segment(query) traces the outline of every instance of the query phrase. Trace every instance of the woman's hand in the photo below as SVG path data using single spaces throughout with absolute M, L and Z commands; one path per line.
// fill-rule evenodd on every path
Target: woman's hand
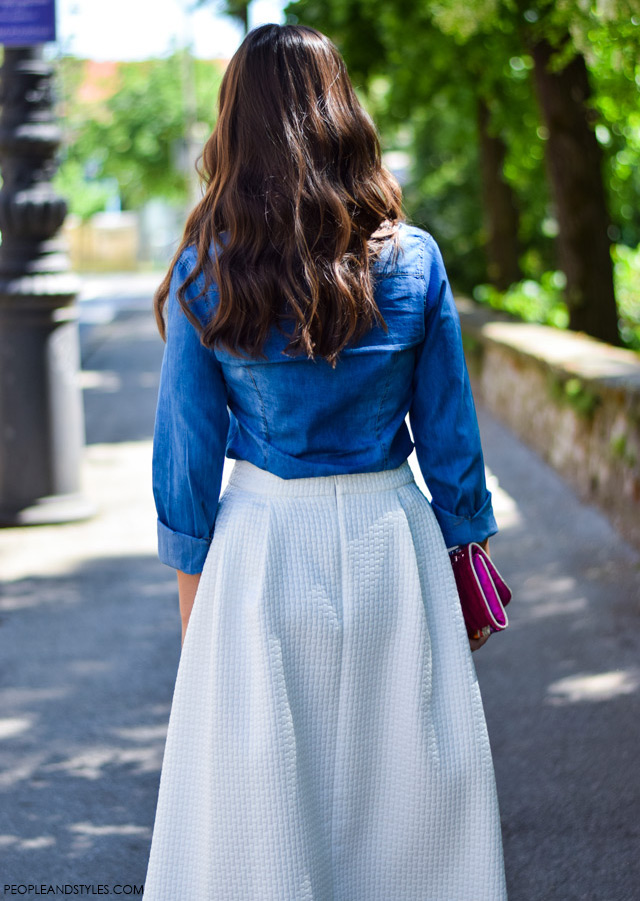
M 491 633 L 489 631 L 487 626 L 484 635 L 480 634 L 480 637 L 476 638 L 469 638 L 471 650 L 473 652 L 477 650 L 484 645 L 489 638 Z M 483 548 L 490 557 L 489 548 L 489 536 L 482 541 L 478 542 Z
M 187 627 L 200 580 L 201 573 L 195 574 L 188 574 L 181 571 L 177 570 L 179 597 L 180 613 L 182 624 L 181 648 L 184 641 Z
M 469 638 L 470 646 L 472 652 L 480 648 L 487 641 L 491 634 L 488 630 L 488 627 L 485 627 L 486 631 L 484 635 L 481 634 L 481 638 Z

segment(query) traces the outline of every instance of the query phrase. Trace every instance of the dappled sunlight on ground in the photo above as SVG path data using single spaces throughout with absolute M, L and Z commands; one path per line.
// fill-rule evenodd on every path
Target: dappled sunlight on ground
M 551 684 L 548 689 L 547 704 L 560 705 L 584 702 L 601 702 L 636 692 L 640 686 L 640 669 L 626 669 L 597 674 L 576 674 L 559 680 Z
M 497 475 L 490 470 L 489 467 L 485 467 L 487 487 L 492 495 L 492 502 L 497 522 L 501 531 L 516 527 L 522 525 L 523 519 L 517 503 L 516 499 L 507 492 L 500 483 Z
M 157 772 L 161 763 L 154 746 L 128 748 L 109 746 L 105 744 L 100 744 L 84 748 L 59 762 L 44 764 L 40 767 L 40 773 L 53 773 L 61 771 L 73 776 L 85 779 L 95 780 L 107 775 L 107 770 L 115 765 L 127 767 L 130 774 L 149 772 Z
M 522 517 L 518 508 L 517 501 L 502 487 L 496 474 L 491 471 L 489 467 L 485 466 L 487 488 L 491 492 L 494 511 L 500 530 L 506 530 L 522 524 Z M 431 496 L 420 469 L 415 448 L 408 458 L 416 483 L 424 494 L 430 499 Z
M 45 575 L 41 559 L 39 576 L 23 578 L 4 586 L 5 600 L 20 596 L 22 604 L 5 604 L 0 613 L 5 674 L 0 691 L 1 810 L 0 847 L 7 882 L 143 882 L 180 645 L 180 633 L 175 574 L 158 562 L 155 554 L 136 555 L 134 545 L 123 558 L 105 543 L 105 555 L 82 561 L 74 568 L 67 557 L 63 575 Z M 138 532 L 139 545 L 147 540 Z
M 8 738 L 11 738 L 24 732 L 32 726 L 32 721 L 30 718 L 22 717 L 15 717 L 11 718 L 0 718 L 0 740 Z
M 521 608 L 521 613 L 513 628 L 526 627 L 528 622 L 557 616 L 574 617 L 585 609 L 587 605 L 587 600 L 583 598 L 568 599 L 561 597 L 556 600 L 544 601 L 540 601 L 536 600 L 529 608 L 525 609 Z M 518 595 L 518 600 L 522 601 L 521 595 Z
M 16 835 L 0 835 L 0 849 L 7 849 L 7 853 L 18 850 L 23 851 L 31 851 L 51 847 L 56 844 L 56 839 L 52 836 L 38 836 L 30 838 L 22 838 Z

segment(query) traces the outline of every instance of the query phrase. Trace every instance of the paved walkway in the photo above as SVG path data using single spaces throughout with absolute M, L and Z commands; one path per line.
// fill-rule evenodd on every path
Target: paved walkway
M 84 490 L 97 506 L 97 516 L 83 523 L 0 530 L 0 568 L 5 580 L 0 593 L 0 893 L 10 883 L 141 884 L 144 879 L 166 729 L 181 643 L 175 573 L 157 561 L 150 475 L 152 429 L 162 346 L 150 309 L 148 282 L 108 282 L 106 290 L 96 281 L 82 299 L 83 384 L 86 404 L 87 444 L 83 472 Z M 481 409 L 479 413 L 489 479 L 501 531 L 491 541 L 493 557 L 515 589 L 510 628 L 474 655 L 485 702 L 501 804 L 510 901 L 636 901 L 640 896 L 638 748 L 640 744 L 640 555 L 624 543 L 596 510 L 582 504 L 551 470 Z M 482 862 L 468 862 L 482 880 Z

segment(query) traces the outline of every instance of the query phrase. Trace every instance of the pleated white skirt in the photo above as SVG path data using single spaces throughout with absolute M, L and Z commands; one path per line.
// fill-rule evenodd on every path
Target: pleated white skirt
M 236 460 L 219 503 L 215 529 L 182 648 L 169 721 L 143 901 L 504 901 L 506 897 L 500 819 L 492 758 L 481 697 L 444 539 L 430 504 L 418 486 L 407 460 L 395 470 L 284 480 L 243 460 Z

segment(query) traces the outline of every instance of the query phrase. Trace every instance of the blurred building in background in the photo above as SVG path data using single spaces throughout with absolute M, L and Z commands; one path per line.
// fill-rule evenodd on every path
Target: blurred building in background
M 61 166 L 57 179 L 58 189 L 68 198 L 70 213 L 64 226 L 74 270 L 81 272 L 130 271 L 167 266 L 179 242 L 187 212 L 198 199 L 200 188 L 195 163 L 214 125 L 218 88 L 228 60 L 196 60 L 186 48 L 167 57 L 133 62 L 99 62 L 68 57 L 59 60 L 59 88 L 61 115 L 65 132 Z

